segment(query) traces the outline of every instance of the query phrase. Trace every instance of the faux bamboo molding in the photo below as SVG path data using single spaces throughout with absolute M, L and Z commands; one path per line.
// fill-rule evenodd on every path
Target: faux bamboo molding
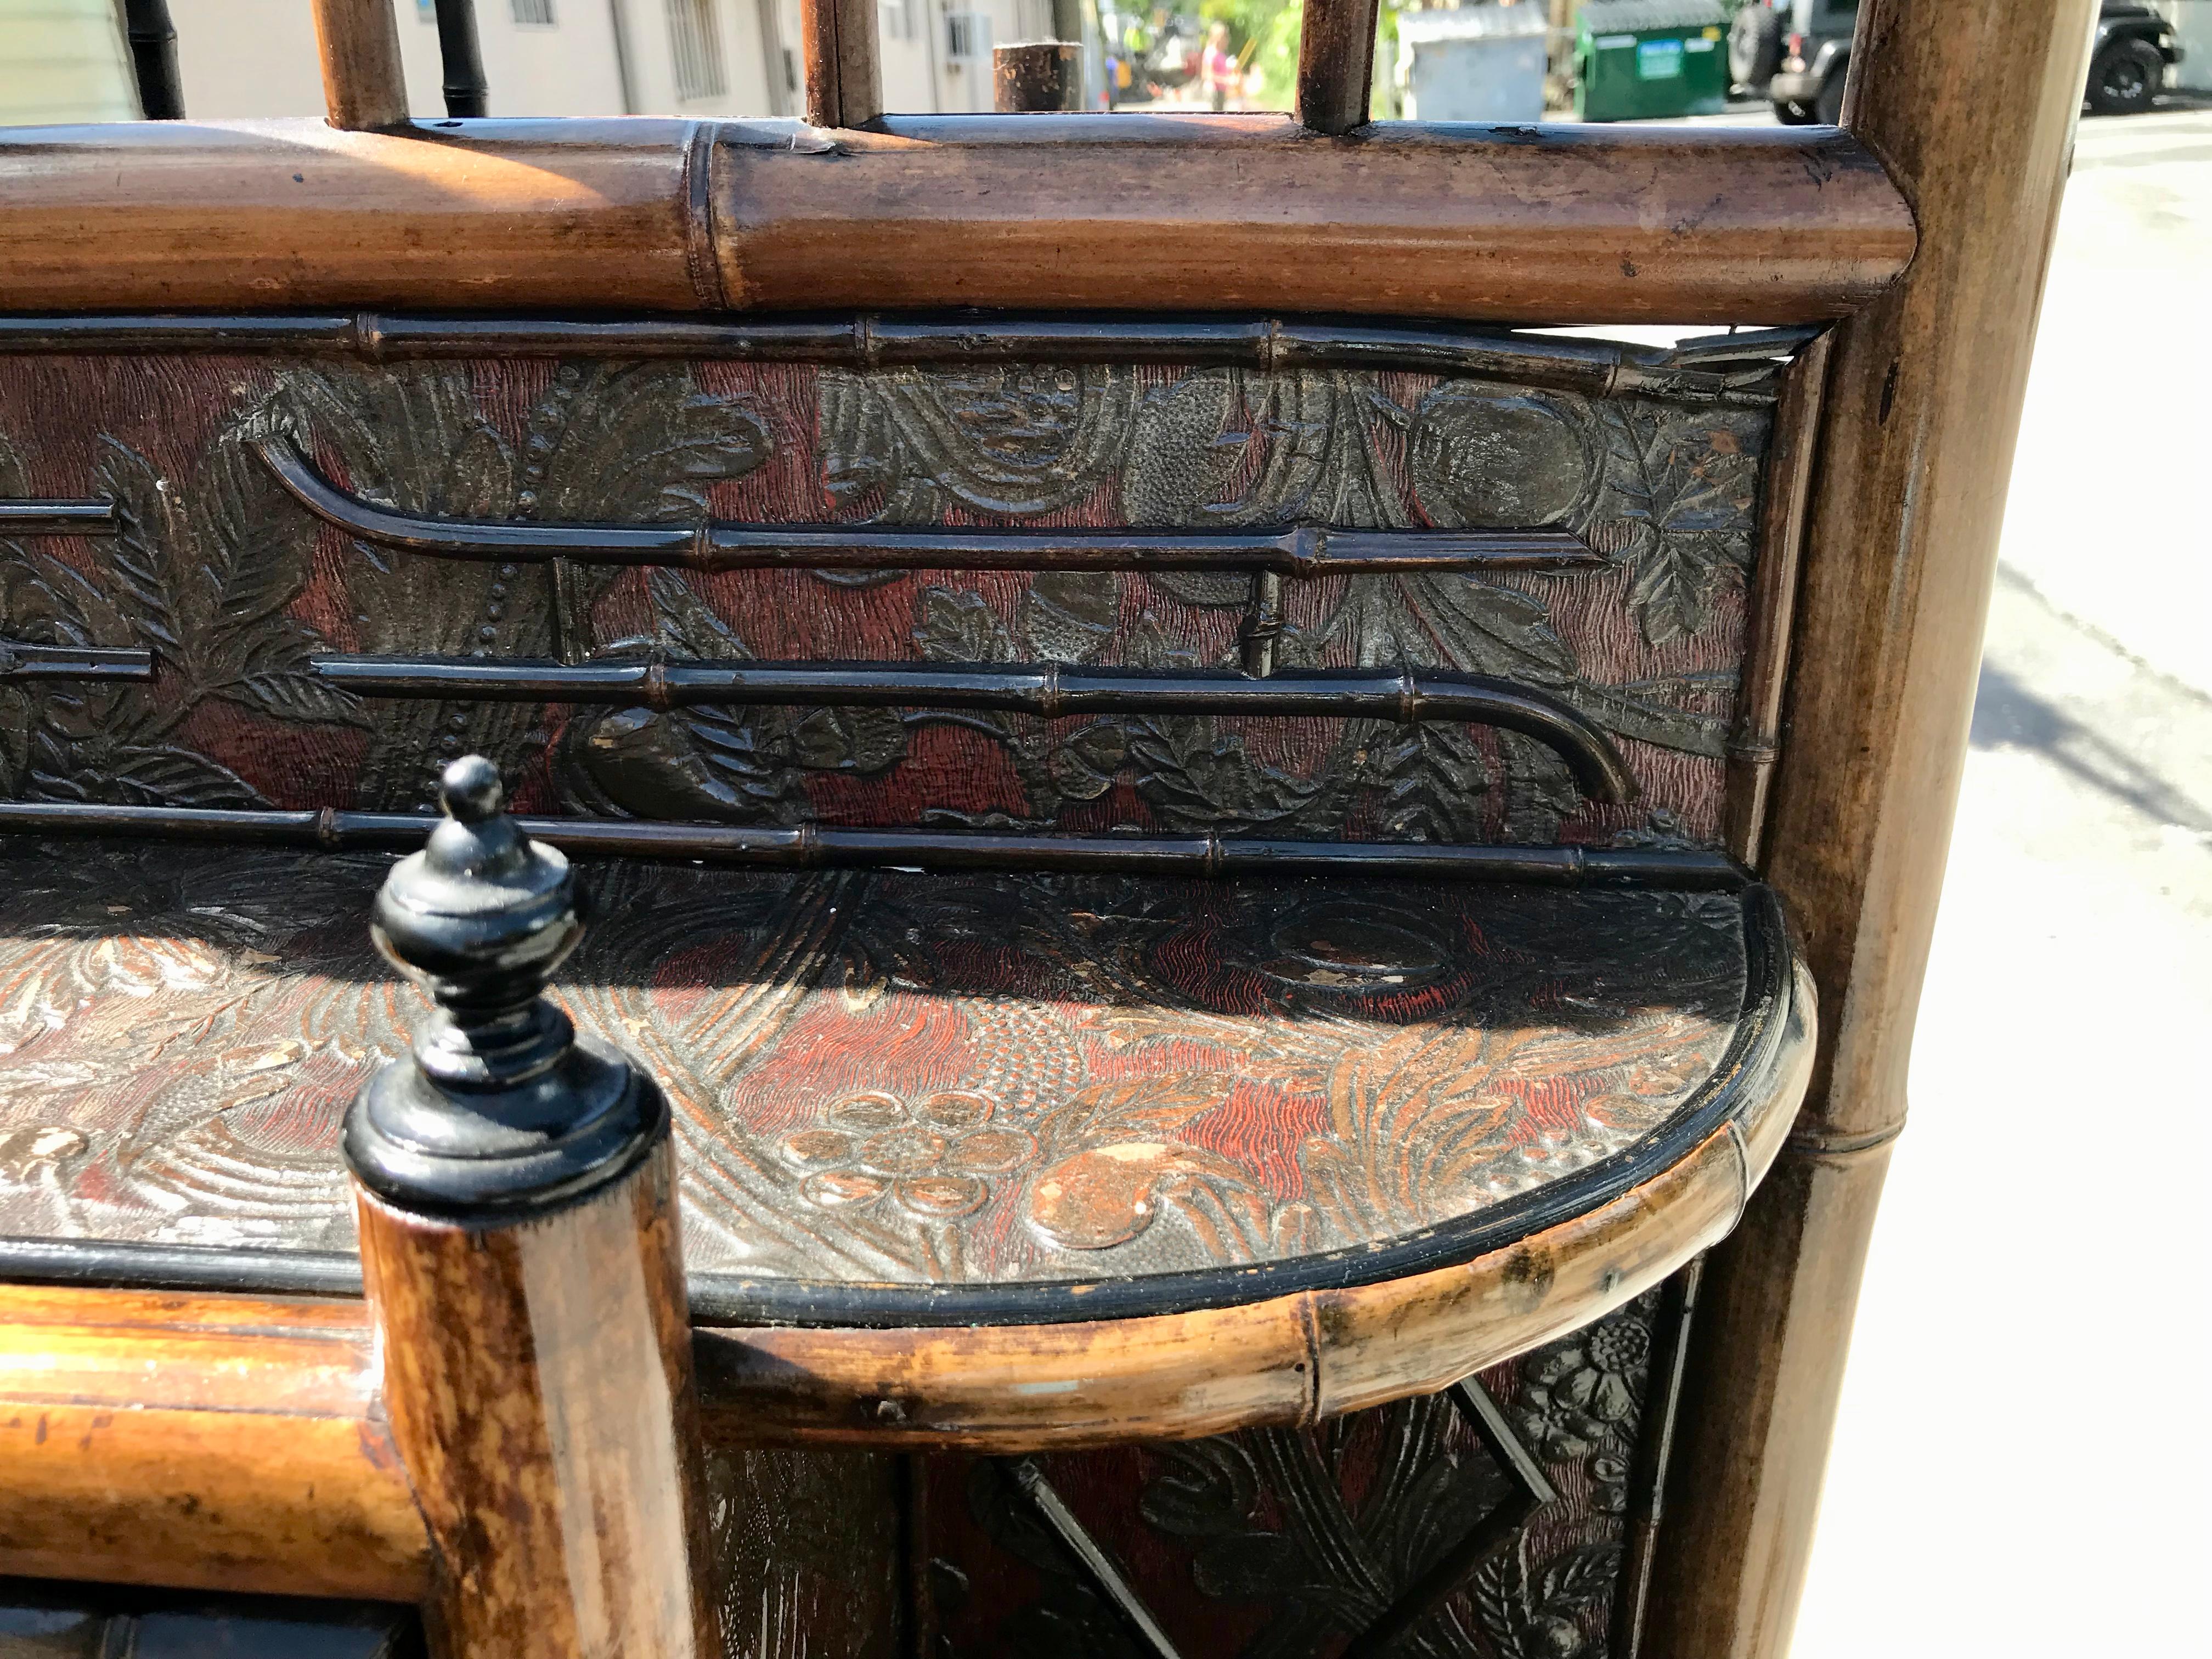
M 662 119 L 447 122 L 390 133 L 340 131 L 318 122 L 129 124 L 0 133 L 0 253 L 9 311 L 263 310 L 310 307 L 701 313 L 961 306 L 1379 314 L 1534 322 L 1799 323 L 1843 315 L 1881 293 L 1912 257 L 1912 217 L 1877 162 L 1849 138 L 1825 131 L 1452 128 L 1376 123 L 1347 141 L 1310 133 L 1284 117 L 1129 114 L 884 118 L 868 133 L 763 121 L 705 127 Z
M 1778 398 L 1777 363 L 1819 335 L 1817 325 L 1703 335 L 1663 347 L 1478 326 L 1350 322 L 1281 317 L 1166 315 L 1134 318 L 970 313 L 697 320 L 679 317 L 575 319 L 410 315 L 359 312 L 345 314 L 0 315 L 0 353 L 108 354 L 226 352 L 342 355 L 374 363 L 483 357 L 605 356 L 803 362 L 872 369 L 913 364 L 1084 362 L 1242 367 L 1268 374 L 1308 368 L 1386 369 L 1509 380 L 1599 397 L 1638 392 L 1694 398 L 1723 407 L 1771 407 Z
M 379 1409 L 375 1358 L 367 1308 L 360 1302 L 0 1285 L 0 1573 L 264 1593 L 418 1600 L 428 1586 L 428 1538 Z
M 519 818 L 525 833 L 577 855 L 676 860 L 778 868 L 903 868 L 1118 872 L 1208 879 L 1237 876 L 1398 876 L 1434 880 L 1506 881 L 1575 887 L 1634 884 L 1685 890 L 1735 891 L 1747 884 L 1742 868 L 1723 854 L 1699 849 L 1433 842 L 1332 842 L 1218 835 L 1087 836 L 977 831 L 701 824 L 613 817 L 564 817 Z M 163 840 L 340 850 L 386 850 L 415 844 L 422 823 L 416 814 L 346 811 L 145 807 L 100 803 L 0 802 L 0 831 L 47 836 L 117 834 Z
M 1750 864 L 1758 860 L 1782 738 L 1782 715 L 1803 540 L 1831 343 L 1826 334 L 1811 340 L 1785 371 L 1775 415 L 1775 437 L 1761 512 L 1736 725 L 1729 744 L 1725 843 L 1734 856 Z

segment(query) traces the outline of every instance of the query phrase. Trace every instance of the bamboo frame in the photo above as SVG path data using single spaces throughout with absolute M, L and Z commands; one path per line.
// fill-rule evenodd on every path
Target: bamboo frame
M 1706 1272 L 1684 1411 L 1678 1490 L 1697 1495 L 1662 1532 L 1648 1652 L 1652 1659 L 1781 1659 L 1796 1614 L 1863 1258 L 1892 1142 L 1905 1123 L 1906 1070 L 1965 750 L 1980 643 L 2033 339 L 2086 67 L 2092 0 L 1972 0 L 1939 8 L 1917 0 L 1874 0 L 1862 9 L 1844 119 L 1913 199 L 1922 230 L 1919 256 L 1899 284 L 1836 331 L 1814 459 L 1781 757 L 1763 838 L 1765 867 L 1803 933 L 1829 1019 L 1810 1101 L 1771 1181 Z
M 800 9 L 806 120 L 817 127 L 830 129 L 860 128 L 877 120 L 884 113 L 878 41 L 877 0 L 801 0 Z M 938 20 L 926 15 L 925 27 L 936 27 Z
M 1836 337 L 1817 449 L 1800 456 L 1813 499 L 1783 723 L 1774 724 L 1789 584 L 1762 593 L 1732 844 L 1759 853 L 1802 922 L 1836 1024 L 1823 1050 L 1816 1097 L 1743 1231 L 1716 1256 L 1696 1334 L 1676 1490 L 1696 1495 L 1660 1533 L 1651 1650 L 1657 1659 L 1771 1659 L 1787 1644 L 1859 1267 L 1890 1142 L 1903 1124 L 1903 1083 L 2034 309 L 2087 48 L 2088 0 L 1968 1 L 1869 0 L 1847 121 L 1856 135 L 1550 134 L 1520 139 L 1381 125 L 1348 143 L 1260 118 L 1035 118 L 1012 134 L 967 121 L 880 119 L 867 0 L 823 0 L 809 12 L 810 110 L 836 140 L 785 127 L 494 124 L 461 141 L 367 132 L 404 121 L 388 6 L 319 0 L 336 129 L 124 128 L 0 137 L 0 255 L 14 273 L 7 304 L 30 311 L 433 306 L 492 312 L 593 304 L 676 313 L 929 304 L 1359 312 L 1540 322 L 1848 320 Z M 1112 1376 L 1155 1381 L 1165 1415 L 1120 1416 L 1126 1397 L 1079 1425 L 909 1413 L 922 1383 L 994 1374 L 924 1365 L 911 1333 L 856 1335 L 783 1427 L 805 1439 L 964 1435 L 1000 1447 L 1259 1421 L 1147 1347 L 1121 1350 Z M 227 1582 L 416 1595 L 420 1559 L 387 1501 L 398 1485 L 280 1413 L 235 1413 L 222 1431 L 319 1476 L 319 1498 L 369 1516 L 384 1591 L 297 1576 L 304 1532 L 221 1559 Z M 1473 1294 L 1461 1281 L 1432 1302 L 1329 1303 L 1348 1344 L 1326 1381 L 1311 1347 L 1285 1345 L 1278 1409 L 1291 1419 L 1385 1397 L 1414 1372 L 1363 1375 L 1360 1334 L 1465 1331 Z M 24 1544 L 23 1514 L 60 1515 L 88 1502 L 83 1471 L 7 1494 L 9 1570 L 132 1577 L 206 1546 L 125 1515 L 99 1550 Z M 703 1339 L 724 1380 L 773 1374 L 818 1332 Z M 1347 64 L 1334 59 L 1304 107 L 1315 130 L 1348 131 Z M 1680 1237 L 1702 1243 L 1734 1214 L 1711 1195 Z M 1069 1376 L 1097 1376 L 1103 1355 L 1066 1338 Z M 1772 507 L 1766 546 L 1785 551 L 1794 531 L 1786 501 Z M 1034 1382 L 1039 1349 L 1000 1356 Z M 1468 1362 L 1471 1350 L 1439 1346 L 1435 1368 Z M 125 1429 L 169 1423 L 160 1401 Z M 313 1417 L 359 1436 L 357 1413 Z M 84 1443 L 123 1455 L 123 1431 Z M 234 235 L 204 246 L 216 211 Z
M 404 126 L 409 119 L 409 108 L 393 0 L 312 0 L 330 126 L 352 131 L 386 131 Z
M 395 134 L 338 131 L 319 123 L 155 123 L 0 132 L 0 263 L 11 275 L 2 304 L 19 313 L 393 308 L 500 313 L 575 308 L 685 313 L 927 307 L 1338 313 L 1531 322 L 1804 323 L 1841 316 L 1883 292 L 1913 254 L 1912 216 L 1876 161 L 1851 140 L 1819 130 L 1540 129 L 1531 136 L 1390 122 L 1347 141 L 1320 137 L 1278 116 L 1046 115 L 890 119 L 832 138 L 786 124 L 495 120 Z
M 428 1537 L 377 1402 L 377 1367 L 368 1309 L 360 1302 L 2 1285 L 0 1289 L 0 1571 L 10 1575 L 265 1593 L 420 1600 L 430 1582 Z
M 1304 0 L 1296 105 L 1300 123 L 1316 133 L 1340 137 L 1368 124 L 1378 15 L 1377 0 Z

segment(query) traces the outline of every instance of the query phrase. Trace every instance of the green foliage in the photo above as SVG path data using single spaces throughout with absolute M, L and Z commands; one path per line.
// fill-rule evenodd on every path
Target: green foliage
M 1245 70 L 1248 79 L 1248 100 L 1254 107 L 1289 109 L 1294 98 L 1302 17 L 1299 0 L 1202 0 L 1199 14 L 1206 25 L 1222 21 L 1229 25 L 1231 51 Z M 1257 70 L 1257 85 L 1250 84 L 1254 70 Z
M 1198 12 L 1206 26 L 1218 21 L 1229 24 L 1231 50 L 1248 72 L 1247 101 L 1252 107 L 1289 109 L 1294 100 L 1303 10 L 1298 0 L 1202 0 Z M 1403 0 L 1380 0 L 1371 112 L 1379 119 L 1398 115 L 1395 85 L 1399 13 Z M 1257 85 L 1249 82 L 1254 70 L 1257 70 Z

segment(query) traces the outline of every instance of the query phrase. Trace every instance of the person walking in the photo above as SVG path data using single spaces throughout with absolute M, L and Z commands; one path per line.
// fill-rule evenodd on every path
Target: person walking
M 1226 110 L 1239 76 L 1235 59 L 1229 50 L 1229 31 L 1226 22 L 1217 21 L 1212 24 L 1201 62 L 1201 82 L 1212 109 L 1218 112 Z

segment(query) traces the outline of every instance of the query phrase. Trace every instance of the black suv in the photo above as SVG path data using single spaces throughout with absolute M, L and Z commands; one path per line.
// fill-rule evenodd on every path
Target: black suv
M 1838 122 L 1859 0 L 1783 0 L 1771 22 L 1756 13 L 1767 9 L 1763 0 L 1754 0 L 1738 17 L 1731 61 L 1750 89 L 1770 97 L 1778 119 L 1787 125 Z M 2102 0 L 2086 95 L 2090 109 L 2102 115 L 2147 111 L 2184 52 L 2167 21 L 2144 5 L 2127 0 Z M 1764 42 L 1768 34 L 1779 34 L 1779 63 L 1764 88 L 1741 71 L 1747 67 L 1764 69 L 1774 51 Z

